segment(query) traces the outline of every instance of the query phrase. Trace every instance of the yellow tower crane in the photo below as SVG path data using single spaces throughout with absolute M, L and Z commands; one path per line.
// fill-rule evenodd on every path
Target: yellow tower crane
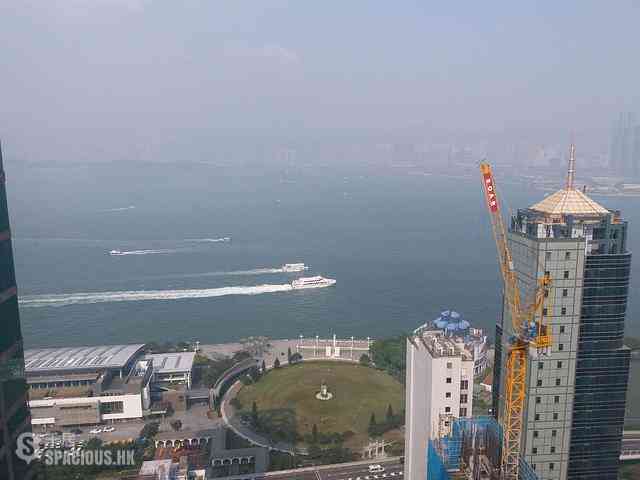
M 538 281 L 536 289 L 527 301 L 523 301 L 507 240 L 506 230 L 499 205 L 493 173 L 489 164 L 484 162 L 480 166 L 487 208 L 489 212 L 498 255 L 498 261 L 504 284 L 504 299 L 511 317 L 512 335 L 509 336 L 505 372 L 504 412 L 500 412 L 503 431 L 501 466 L 501 479 L 506 480 L 517 480 L 519 471 L 519 461 L 521 453 L 521 438 L 523 423 L 523 413 L 526 396 L 527 367 L 530 347 L 534 348 L 537 353 L 546 353 L 551 345 L 551 337 L 545 321 L 546 311 L 551 312 L 550 304 L 551 300 L 549 293 L 551 285 L 551 278 L 547 273 Z

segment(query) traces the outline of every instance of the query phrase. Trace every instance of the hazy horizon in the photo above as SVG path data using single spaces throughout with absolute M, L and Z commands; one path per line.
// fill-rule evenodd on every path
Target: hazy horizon
M 6 158 L 40 161 L 162 160 L 206 156 L 218 149 L 269 143 L 343 141 L 355 138 L 374 142 L 408 138 L 412 141 L 432 142 L 490 138 L 498 142 L 563 142 L 572 132 L 585 149 L 605 152 L 612 120 L 622 111 L 640 111 L 640 68 L 635 60 L 639 36 L 640 6 L 632 1 L 609 3 L 589 1 L 447 5 L 423 2 L 312 2 L 270 1 L 257 4 L 226 1 L 175 2 L 156 0 L 23 0 L 0 4 L 0 41 L 4 47 L 0 71 L 0 97 L 3 108 L 0 131 Z

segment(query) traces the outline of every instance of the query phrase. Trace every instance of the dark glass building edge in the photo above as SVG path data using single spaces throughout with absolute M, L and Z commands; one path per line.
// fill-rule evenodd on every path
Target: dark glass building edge
M 581 315 L 576 366 L 574 403 L 568 471 L 568 480 L 617 480 L 625 415 L 626 395 L 630 364 L 630 351 L 623 346 L 624 328 L 630 272 L 631 253 L 615 255 L 596 255 L 586 257 Z M 626 227 L 621 240 L 625 241 Z
M 0 480 L 26 480 L 32 478 L 41 478 L 41 473 L 34 463 L 29 464 L 16 456 L 16 441 L 21 433 L 31 431 L 30 414 L 27 401 L 27 386 L 24 375 L 24 359 L 20 326 L 17 292 L 10 231 L 2 153 L 0 144 Z

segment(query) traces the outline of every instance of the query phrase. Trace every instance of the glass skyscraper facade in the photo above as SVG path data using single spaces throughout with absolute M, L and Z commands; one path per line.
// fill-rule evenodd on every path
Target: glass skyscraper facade
M 625 318 L 630 274 L 631 254 L 626 252 L 626 222 L 615 225 L 603 225 L 597 235 L 603 242 L 597 252 L 586 258 L 584 274 L 582 304 L 575 376 L 575 388 L 568 473 L 568 479 L 617 480 L 625 413 L 626 395 L 630 363 L 630 350 L 623 346 Z
M 31 431 L 30 416 L 27 400 L 27 387 L 24 372 L 23 346 L 20 325 L 17 292 L 7 202 L 2 154 L 0 144 L 0 480 L 25 480 L 37 477 L 34 465 L 21 460 L 16 454 L 16 439 L 24 432 Z
M 622 113 L 614 123 L 611 133 L 610 154 L 610 166 L 614 174 L 632 179 L 636 179 L 640 178 L 640 124 L 637 123 L 635 116 L 631 113 Z

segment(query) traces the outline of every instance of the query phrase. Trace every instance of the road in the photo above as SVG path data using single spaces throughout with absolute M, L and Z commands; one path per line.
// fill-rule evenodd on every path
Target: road
M 403 466 L 399 463 L 397 458 L 387 460 L 378 460 L 367 462 L 356 462 L 348 464 L 339 465 L 323 466 L 278 472 L 272 472 L 260 474 L 252 474 L 245 476 L 231 477 L 227 477 L 228 480 L 232 480 L 244 478 L 254 480 L 377 480 L 390 480 L 403 479 Z M 370 473 L 368 467 L 373 464 L 380 464 L 385 468 L 384 472 L 374 474 Z

